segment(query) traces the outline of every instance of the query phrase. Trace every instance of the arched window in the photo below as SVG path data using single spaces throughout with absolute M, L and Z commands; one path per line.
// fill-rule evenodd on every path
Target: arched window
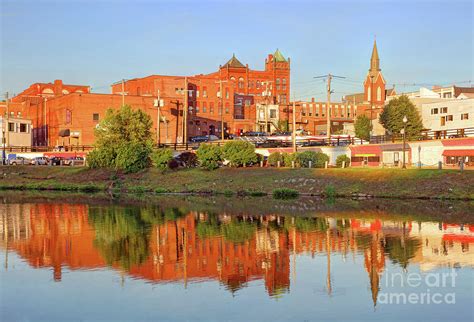
M 367 93 L 367 101 L 371 101 L 371 89 L 370 85 L 369 85 Z
M 380 85 L 377 89 L 377 101 L 381 101 L 382 99 L 382 93 Z
M 225 113 L 228 114 L 229 112 L 229 106 L 230 108 L 229 102 L 226 102 L 225 105 Z
M 238 87 L 239 89 L 243 89 L 244 87 L 244 78 L 240 77 L 238 81 Z
M 286 86 L 287 82 L 285 78 L 283 78 L 282 81 L 282 89 L 285 90 L 286 90 Z
M 276 90 L 280 90 L 280 80 L 278 77 L 276 80 Z

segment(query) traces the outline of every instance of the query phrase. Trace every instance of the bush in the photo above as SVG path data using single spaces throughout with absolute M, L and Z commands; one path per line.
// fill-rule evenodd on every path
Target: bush
M 278 152 L 274 152 L 270 154 L 268 158 L 268 164 L 272 166 L 278 166 L 278 161 L 280 161 L 280 166 L 283 166 L 284 162 L 284 159 L 282 153 Z
M 177 161 L 184 167 L 188 168 L 195 167 L 198 165 L 198 159 L 195 153 L 193 152 L 183 152 L 177 157 Z
M 115 168 L 124 172 L 129 173 L 137 172 L 149 166 L 150 162 L 149 157 L 151 153 L 152 149 L 150 145 L 145 145 L 141 143 L 129 143 L 123 145 L 119 147 L 115 161 Z
M 114 168 L 115 166 L 115 159 L 116 155 L 115 151 L 111 148 L 102 148 L 100 149 L 95 149 L 89 153 L 88 152 L 87 159 L 87 163 L 90 168 Z
M 296 158 L 297 158 L 297 162 L 300 166 L 304 167 L 308 167 L 309 165 L 309 161 L 312 161 L 312 167 L 318 168 L 322 168 L 325 166 L 325 162 L 329 162 L 329 156 L 321 152 L 307 151 L 299 153 L 298 154 Z
M 273 198 L 278 199 L 293 199 L 299 196 L 299 192 L 293 189 L 284 188 L 280 188 L 278 189 L 273 190 Z
M 309 163 L 311 162 L 311 167 L 315 167 L 318 160 L 318 156 L 316 152 L 314 151 L 305 151 L 296 154 L 296 160 L 300 167 L 309 167 Z
M 287 167 L 291 167 L 292 165 L 292 161 L 295 161 L 295 166 L 297 166 L 296 163 L 296 159 L 297 153 L 282 153 L 282 157 L 284 162 L 284 166 Z
M 179 167 L 179 164 L 177 160 L 173 159 L 169 160 L 167 165 L 169 169 L 175 170 L 176 169 Z
M 249 142 L 241 141 L 230 141 L 225 144 L 222 149 L 222 155 L 223 159 L 228 160 L 231 166 L 236 166 L 236 167 L 253 163 L 256 163 L 258 160 L 257 154 L 255 152 L 255 146 Z
M 333 185 L 329 185 L 327 186 L 326 186 L 324 195 L 329 198 L 335 198 L 336 196 L 336 191 L 334 186 Z
M 222 154 L 221 149 L 218 145 L 205 144 L 201 144 L 198 149 L 196 153 L 200 166 L 209 170 L 215 169 L 219 167 L 219 164 L 222 160 Z
M 168 164 L 173 158 L 173 153 L 171 149 L 165 148 L 161 148 L 156 150 L 151 154 L 151 159 L 153 162 L 154 166 L 160 169 L 164 170 L 168 168 Z
M 345 167 L 351 166 L 350 165 L 350 161 L 351 161 L 349 157 L 347 157 L 344 153 L 343 155 L 339 155 L 336 159 L 336 166 L 341 169 L 343 161 L 345 162 Z

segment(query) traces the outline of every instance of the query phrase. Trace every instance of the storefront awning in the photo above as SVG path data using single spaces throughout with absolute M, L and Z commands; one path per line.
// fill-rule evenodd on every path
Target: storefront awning
M 474 149 L 462 149 L 458 150 L 444 150 L 443 155 L 444 156 L 462 157 L 469 156 L 474 156 Z
M 64 129 L 59 131 L 59 136 L 62 137 L 66 137 L 70 136 L 70 130 L 68 129 Z
M 356 154 L 353 156 L 358 157 L 374 157 L 377 155 L 375 154 Z

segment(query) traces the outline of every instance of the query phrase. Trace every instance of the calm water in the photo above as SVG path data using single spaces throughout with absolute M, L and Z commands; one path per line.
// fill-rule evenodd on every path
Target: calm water
M 319 200 L 299 201 L 278 203 L 265 198 L 249 200 L 168 199 L 153 205 L 121 205 L 108 202 L 61 203 L 56 200 L 0 204 L 1 224 L 0 267 L 1 297 L 1 321 L 32 320 L 56 321 L 75 320 L 200 320 L 204 321 L 221 320 L 248 321 L 252 320 L 429 321 L 473 321 L 474 226 L 471 213 L 472 204 L 450 215 L 442 209 L 434 218 L 416 209 L 441 209 L 432 203 L 418 204 L 416 208 L 394 211 L 397 205 L 359 204 L 328 205 Z M 454 207 L 444 205 L 449 213 Z

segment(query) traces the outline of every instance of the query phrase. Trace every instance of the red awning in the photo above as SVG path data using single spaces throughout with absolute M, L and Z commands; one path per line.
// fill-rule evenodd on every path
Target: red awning
M 443 155 L 444 156 L 462 157 L 469 156 L 474 156 L 474 149 L 463 149 L 459 150 L 444 150 Z

